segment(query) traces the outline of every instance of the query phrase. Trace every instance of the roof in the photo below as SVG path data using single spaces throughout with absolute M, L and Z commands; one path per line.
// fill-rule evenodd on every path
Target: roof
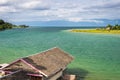
M 50 49 L 41 53 L 36 54 L 28 56 L 29 57 L 25 57 L 19 60 L 14 63 L 11 64 L 13 65 L 17 62 L 21 60 L 23 63 L 27 64 L 27 68 L 32 68 L 31 70 L 33 73 L 35 69 L 36 70 L 40 71 L 39 72 L 47 77 L 52 75 L 53 74 L 54 74 L 58 71 L 65 68 L 73 59 L 73 57 L 67 53 L 58 48 L 55 47 L 55 48 Z M 7 66 L 9 67 L 12 65 Z M 32 70 L 33 68 L 34 70 Z
M 4 64 L 0 64 L 0 69 L 1 69 L 9 65 L 10 64 L 5 63 Z

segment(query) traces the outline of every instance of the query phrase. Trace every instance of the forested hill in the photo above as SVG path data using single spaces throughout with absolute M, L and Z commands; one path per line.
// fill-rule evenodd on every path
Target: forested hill
M 5 20 L 0 19 L 0 30 L 3 30 L 15 28 L 26 28 L 30 26 L 22 25 L 15 25 L 11 23 L 7 22 L 3 21 Z

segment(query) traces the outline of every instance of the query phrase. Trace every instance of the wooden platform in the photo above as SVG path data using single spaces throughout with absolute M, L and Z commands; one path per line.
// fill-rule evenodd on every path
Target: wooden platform
M 66 80 L 76 80 L 76 75 L 71 75 L 73 74 L 69 75 L 67 74 L 65 75 L 64 75 L 63 79 Z

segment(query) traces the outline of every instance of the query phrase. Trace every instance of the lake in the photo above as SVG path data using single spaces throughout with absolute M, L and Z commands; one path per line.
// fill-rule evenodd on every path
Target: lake
M 73 29 L 75 27 L 29 27 L 31 28 L 21 29 L 15 29 L 3 31 L 0 31 L 0 63 L 8 63 L 13 61 L 19 58 L 26 56 L 43 51 L 54 47 L 58 47 L 74 56 L 74 61 L 68 66 L 67 73 L 74 74 L 75 74 L 78 76 L 78 80 L 120 80 L 120 34 L 105 34 L 85 33 L 76 33 L 65 31 L 69 29 Z M 77 28 L 82 29 L 84 28 L 79 28 L 79 27 Z

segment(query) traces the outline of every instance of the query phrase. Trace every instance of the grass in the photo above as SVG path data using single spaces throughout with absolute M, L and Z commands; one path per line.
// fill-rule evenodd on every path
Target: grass
M 120 34 L 120 30 L 111 30 L 99 29 L 72 29 L 68 31 L 73 32 L 81 32 L 94 33 L 101 33 L 114 34 Z

